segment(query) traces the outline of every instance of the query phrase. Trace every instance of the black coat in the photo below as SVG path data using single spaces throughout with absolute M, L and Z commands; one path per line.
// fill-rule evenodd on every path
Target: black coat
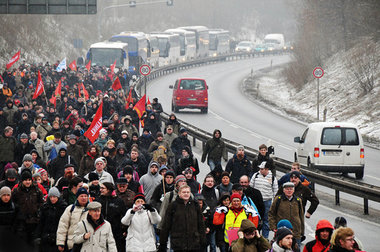
M 188 138 L 183 136 L 184 135 L 181 135 L 174 139 L 171 145 L 171 149 L 174 154 L 175 154 L 175 158 L 178 160 L 181 157 L 183 148 L 186 146 L 190 147 L 190 151 L 191 150 L 191 146 L 190 142 Z
M 0 224 L 1 228 L 5 230 L 7 228 L 12 228 L 14 222 L 16 217 L 16 209 L 15 204 L 14 204 L 11 199 L 8 203 L 4 203 L 0 198 Z
M 257 189 L 250 187 L 248 187 L 248 188 L 244 190 L 244 194 L 251 199 L 257 208 L 261 217 L 263 217 L 265 212 L 265 207 L 262 196 L 261 192 Z
M 67 206 L 66 202 L 60 199 L 54 204 L 51 203 L 49 197 L 46 203 L 43 204 L 40 210 L 40 221 L 36 231 L 36 236 L 41 239 L 41 251 L 53 251 L 55 252 L 57 248 L 56 243 L 56 234 L 58 227 L 59 221 L 61 217 Z
M 35 149 L 35 145 L 29 142 L 27 142 L 24 146 L 24 144 L 20 142 L 16 145 L 15 152 L 15 159 L 16 163 L 20 166 L 22 165 L 22 161 L 25 154 L 30 154 L 33 149 Z
M 51 177 L 53 177 L 56 182 L 60 177 L 62 177 L 64 174 L 64 166 L 69 163 L 75 165 L 73 166 L 77 167 L 77 165 L 74 158 L 73 157 L 66 154 L 64 157 L 61 157 L 59 153 L 57 154 L 59 155 L 48 164 L 48 173 L 49 173 Z

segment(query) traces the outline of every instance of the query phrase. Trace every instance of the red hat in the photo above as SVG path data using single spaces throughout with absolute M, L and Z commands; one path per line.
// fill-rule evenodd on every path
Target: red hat
M 231 201 L 235 198 L 239 198 L 240 202 L 241 200 L 241 195 L 237 193 L 233 193 L 230 197 L 230 201 Z

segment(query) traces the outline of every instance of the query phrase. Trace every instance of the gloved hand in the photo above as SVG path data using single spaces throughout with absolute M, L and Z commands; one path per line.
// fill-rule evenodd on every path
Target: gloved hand
M 149 211 L 152 212 L 156 211 L 155 210 L 151 205 L 147 204 L 143 204 L 144 208 Z
M 246 214 L 250 214 L 253 216 L 259 215 L 258 214 L 254 208 L 250 206 L 246 206 L 245 209 Z
M 225 215 L 228 211 L 228 208 L 225 206 L 221 206 L 215 209 L 217 210 L 214 210 L 218 213 L 225 213 Z

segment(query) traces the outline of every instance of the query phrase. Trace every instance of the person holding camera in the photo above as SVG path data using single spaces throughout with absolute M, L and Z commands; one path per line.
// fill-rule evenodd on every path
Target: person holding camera
M 128 230 L 128 234 L 126 240 L 126 251 L 136 252 L 137 251 L 142 251 L 146 252 L 151 251 L 156 251 L 156 241 L 154 229 L 153 225 L 157 224 L 161 221 L 161 217 L 158 213 L 157 210 L 150 205 L 145 203 L 145 197 L 143 193 L 138 193 L 134 198 L 134 204 L 132 208 L 128 210 L 124 217 L 121 219 L 121 223 L 127 226 L 129 226 Z

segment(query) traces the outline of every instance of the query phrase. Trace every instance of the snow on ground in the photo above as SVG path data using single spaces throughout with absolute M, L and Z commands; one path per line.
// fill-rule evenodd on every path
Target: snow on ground
M 357 124 L 365 138 L 366 142 L 379 145 L 380 139 L 380 125 L 379 121 L 380 117 L 380 69 L 377 69 L 377 73 L 375 77 L 375 87 L 368 95 L 363 95 L 358 85 L 357 81 L 352 78 L 345 66 L 349 53 L 340 53 L 331 58 L 325 65 L 325 74 L 320 80 L 320 120 L 323 120 L 323 112 L 326 108 L 326 121 L 345 121 Z M 304 86 L 302 90 L 298 91 L 292 86 L 286 82 L 283 72 L 283 66 L 278 68 L 266 69 L 254 73 L 253 78 L 249 77 L 244 81 L 243 90 L 255 90 L 254 94 L 255 100 L 265 104 L 266 107 L 277 113 L 288 116 L 305 123 L 317 121 L 317 82 L 314 78 Z

